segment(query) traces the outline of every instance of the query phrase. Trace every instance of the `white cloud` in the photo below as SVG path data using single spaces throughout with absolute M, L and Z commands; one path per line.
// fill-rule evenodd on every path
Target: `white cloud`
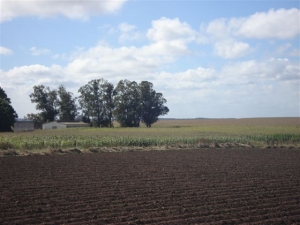
M 251 48 L 249 44 L 243 42 L 231 41 L 228 40 L 226 41 L 217 42 L 214 44 L 214 48 L 215 54 L 219 56 L 227 59 L 241 57 L 251 52 Z
M 248 38 L 272 38 L 285 39 L 294 38 L 300 34 L 300 25 L 299 27 L 300 20 L 300 13 L 299 9 L 293 8 L 291 9 L 280 9 L 276 10 L 272 9 L 267 12 L 263 12 L 257 13 L 251 16 L 244 21 L 237 32 L 237 34 Z
M 300 67 L 297 63 L 284 59 L 270 59 L 265 61 L 247 60 L 223 66 L 219 71 L 212 68 L 203 68 L 191 69 L 178 73 L 160 73 L 155 80 L 154 84 L 159 84 L 167 100 L 171 110 L 177 110 L 177 112 L 171 112 L 180 117 L 182 110 L 187 115 L 210 117 L 221 117 L 244 117 L 267 116 L 295 116 L 297 112 L 299 103 L 299 97 L 295 98 L 299 91 Z M 184 110 L 186 106 L 189 110 Z M 196 76 L 191 74 L 197 74 Z
M 16 86 L 23 85 L 27 86 L 28 85 L 32 87 L 34 83 L 35 84 L 45 84 L 43 83 L 50 84 L 60 82 L 63 78 L 64 73 L 63 72 L 61 67 L 57 65 L 53 65 L 50 67 L 42 66 L 44 65 L 35 64 L 35 65 L 16 67 L 12 69 L 5 72 L 6 71 L 0 71 L 1 78 L 4 78 L 5 80 L 9 80 L 10 87 Z
M 32 55 L 37 56 L 50 54 L 52 52 L 48 49 L 41 49 L 36 47 L 32 47 L 29 49 Z
M 188 48 L 187 44 L 193 41 L 198 42 L 203 41 L 196 31 L 192 29 L 188 23 L 182 22 L 177 18 L 173 19 L 163 17 L 159 19 L 152 21 L 152 26 L 147 32 L 147 38 L 153 43 L 149 45 L 148 50 L 149 50 L 156 54 L 169 55 L 170 59 L 174 57 L 180 55 L 189 54 L 192 52 Z
M 291 9 L 280 9 L 276 10 L 272 9 L 267 12 L 259 12 L 252 15 L 248 17 L 232 18 L 229 19 L 225 18 L 217 19 L 210 22 L 206 27 L 205 31 L 209 34 L 217 38 L 238 37 L 242 37 L 262 39 L 274 38 L 279 39 L 287 39 L 294 38 L 300 34 L 300 27 L 299 25 L 300 13 L 299 9 L 293 8 Z
M 118 27 L 118 28 L 121 33 L 119 37 L 119 42 L 124 42 L 129 41 L 141 39 L 142 35 L 141 33 L 136 31 L 136 26 L 126 23 L 121 23 Z
M 0 46 L 0 55 L 9 55 L 13 54 L 13 51 L 10 49 Z
M 236 58 L 244 56 L 248 54 L 253 50 L 249 44 L 241 41 L 237 41 L 233 34 L 234 34 L 239 27 L 242 23 L 244 19 L 233 18 L 229 20 L 224 18 L 216 19 L 209 23 L 205 30 L 211 37 L 210 42 L 212 42 L 214 47 L 214 53 L 219 56 L 223 58 L 228 59 Z
M 225 18 L 220 18 L 222 19 L 216 19 L 210 22 L 206 27 L 204 25 L 204 29 L 207 33 L 215 38 L 220 39 L 226 39 L 231 36 L 239 29 L 243 22 L 244 22 L 245 18 L 233 18 L 229 19 Z
M 107 24 L 106 24 L 99 26 L 98 29 L 106 33 L 111 35 L 112 34 L 116 33 L 116 31 L 115 27 L 111 26 L 113 25 Z
M 87 20 L 91 16 L 96 15 L 100 15 L 114 12 L 121 8 L 126 0 L 110 1 L 91 1 L 79 0 L 77 1 L 69 0 L 60 1 L 44 0 L 28 1 L 22 0 L 17 0 L 13 1 L 1 1 L 0 10 L 1 11 L 0 22 L 11 20 L 17 17 L 26 16 L 35 16 L 43 18 L 46 17 L 63 16 L 72 19 L 76 19 Z
M 287 51 L 292 45 L 293 44 L 287 43 L 282 45 L 278 47 L 277 46 L 276 52 L 279 54 L 281 54 Z
M 289 56 L 293 56 L 294 57 L 295 56 L 300 57 L 300 52 L 299 48 L 295 48 L 290 51 L 292 52 L 289 52 Z
M 33 85 L 42 84 L 56 89 L 62 83 L 77 96 L 77 89 L 92 79 L 103 78 L 115 84 L 121 79 L 126 79 L 138 81 L 147 80 L 153 83 L 156 90 L 161 92 L 168 101 L 168 106 L 171 110 L 170 116 L 182 117 L 183 107 L 189 107 L 185 112 L 186 117 L 203 116 L 207 117 L 220 116 L 215 110 L 223 111 L 221 115 L 225 117 L 254 116 L 272 116 L 272 110 L 282 116 L 294 115 L 299 102 L 294 96 L 299 92 L 300 66 L 286 59 L 273 59 L 262 61 L 253 60 L 243 61 L 226 65 L 219 69 L 199 67 L 195 69 L 188 69 L 184 71 L 172 73 L 168 72 L 160 72 L 159 67 L 150 67 L 151 63 L 137 60 L 139 49 L 108 49 L 99 46 L 83 52 L 66 67 L 55 65 L 48 67 L 40 65 L 35 65 L 16 67 L 7 71 L 0 71 L 1 85 L 12 99 L 15 108 L 20 115 L 25 115 L 30 112 L 34 112 L 34 104 L 30 103 L 29 95 L 32 91 Z M 156 62 L 156 58 L 148 54 L 148 59 Z M 98 55 L 99 59 L 92 60 L 91 56 Z M 123 52 L 119 59 L 112 57 Z M 103 56 L 107 60 L 98 62 Z M 129 54 L 133 54 L 133 58 L 128 58 Z M 278 107 L 278 104 L 283 107 L 281 111 Z M 289 112 L 285 111 L 289 106 Z M 177 108 L 182 110 L 176 112 Z M 243 109 L 242 112 L 236 109 Z
M 168 81 L 163 84 L 171 88 L 177 89 L 195 88 L 203 87 L 203 85 L 207 86 L 207 82 L 210 82 L 216 78 L 216 76 L 217 72 L 213 69 L 211 68 L 207 68 L 199 67 L 196 69 L 189 69 L 185 71 L 181 72 L 174 73 L 162 72 L 158 75 L 157 75 L 159 84 L 162 80 Z
M 126 23 L 121 23 L 119 26 L 120 31 L 123 32 L 129 32 L 136 29 L 137 28 L 133 25 Z
M 193 40 L 195 40 L 196 32 L 190 28 L 187 23 L 182 23 L 177 19 L 172 20 L 166 18 L 162 18 L 153 22 L 152 27 L 148 30 L 147 35 L 151 42 L 150 44 L 139 47 L 112 47 L 100 42 L 95 46 L 85 51 L 82 51 L 74 54 L 73 61 L 68 64 L 66 68 L 66 73 L 76 75 L 77 79 L 82 79 L 83 75 L 85 79 L 93 79 L 102 76 L 117 79 L 126 75 L 129 80 L 131 76 L 138 76 L 139 78 L 146 77 L 150 74 L 158 70 L 161 66 L 175 61 L 177 57 L 187 54 L 191 52 L 187 47 L 187 43 Z M 118 28 L 122 34 L 120 38 L 124 40 L 127 39 L 134 38 L 134 33 L 138 33 L 135 26 L 127 23 L 121 23 Z
M 182 22 L 177 18 L 173 19 L 162 17 L 161 19 L 152 21 L 152 28 L 148 30 L 147 35 L 147 36 L 150 40 L 158 42 L 161 41 L 166 41 L 181 40 L 185 42 L 189 42 L 196 39 L 196 35 L 197 35 L 196 31 L 193 30 L 188 23 Z
M 200 66 L 202 62 L 199 59 L 199 65 L 179 72 L 172 68 L 173 63 L 184 64 L 186 58 L 181 61 L 179 60 L 188 54 L 193 53 L 194 49 L 189 48 L 189 43 L 199 43 L 199 33 L 191 28 L 189 24 L 182 22 L 178 19 L 163 18 L 153 21 L 146 35 L 150 43 L 140 47 L 131 46 L 113 47 L 102 41 L 90 48 L 78 48 L 75 52 L 64 55 L 68 64 L 64 66 L 53 65 L 49 67 L 41 65 L 33 65 L 18 67 L 5 71 L 0 71 L 0 78 L 1 86 L 9 90 L 9 95 L 12 99 L 15 108 L 21 116 L 33 111 L 34 105 L 30 103 L 29 94 L 32 90 L 33 85 L 42 84 L 55 88 L 62 83 L 77 96 L 77 89 L 92 79 L 103 78 L 115 84 L 122 79 L 134 80 L 138 82 L 142 80 L 148 80 L 154 84 L 156 90 L 162 92 L 168 101 L 168 106 L 171 111 L 169 117 L 182 117 L 182 112 L 186 113 L 186 117 L 194 117 L 198 116 L 211 117 L 220 115 L 224 117 L 247 116 L 274 116 L 272 112 L 279 112 L 276 107 L 276 99 L 283 107 L 280 115 L 294 115 L 299 101 L 293 97 L 299 92 L 300 67 L 299 63 L 283 58 L 274 58 L 262 61 L 258 60 L 237 61 L 221 61 L 225 64 L 214 64 L 217 68 Z M 213 46 L 216 54 L 224 58 L 230 59 L 244 56 L 253 50 L 237 33 L 248 18 L 225 19 L 211 22 L 207 30 L 208 38 Z M 133 24 L 123 23 L 117 28 L 113 28 L 109 25 L 103 28 L 113 30 L 115 35 L 128 35 L 123 37 L 123 41 L 129 41 L 138 30 Z M 293 45 L 285 44 L 278 46 L 274 44 L 273 49 L 287 53 L 292 50 L 299 52 Z M 33 47 L 30 51 L 40 54 L 49 52 Z M 169 66 L 174 72 L 160 72 Z M 284 106 L 289 107 L 289 112 L 285 111 Z M 218 35 L 219 31 L 223 35 Z M 55 55 L 59 58 L 63 56 Z
M 271 59 L 263 61 L 252 60 L 244 61 L 239 62 L 224 66 L 220 73 L 224 82 L 238 84 L 254 83 L 267 82 L 265 81 L 274 82 L 287 81 L 291 80 L 292 81 L 296 81 L 300 79 L 300 65 L 296 62 L 292 62 L 287 59 L 271 58 Z
M 248 17 L 232 18 L 222 18 L 211 21 L 206 25 L 202 25 L 202 29 L 208 36 L 209 42 L 214 44 L 214 51 L 216 55 L 227 59 L 240 57 L 250 53 L 253 49 L 247 42 L 238 40 L 244 38 L 261 39 L 289 39 L 294 38 L 300 34 L 300 11 L 295 8 L 291 9 L 282 9 L 274 10 L 272 9 L 267 12 L 258 12 Z M 276 54 L 280 54 L 292 46 L 289 44 L 285 44 L 277 48 Z

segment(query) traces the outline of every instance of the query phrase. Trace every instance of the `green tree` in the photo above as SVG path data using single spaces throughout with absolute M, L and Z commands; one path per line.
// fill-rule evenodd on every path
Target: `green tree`
M 15 120 L 19 117 L 18 116 L 17 114 L 11 105 L 10 106 L 11 102 L 10 100 L 7 96 L 4 90 L 0 87 L 0 132 L 8 132 L 12 131 L 12 128 L 14 125 Z
M 79 100 L 80 107 L 83 113 L 83 116 L 91 118 L 91 119 L 95 126 L 99 127 L 102 126 L 112 126 L 112 114 L 113 106 L 112 101 L 113 89 L 113 85 L 103 79 L 97 79 L 89 82 L 85 85 L 80 88 L 78 92 L 80 93 Z
M 29 113 L 31 114 L 26 114 L 28 115 L 24 118 L 30 120 L 31 120 L 35 122 L 43 122 L 43 118 L 41 113 L 36 113 L 38 114 Z
M 103 104 L 103 117 L 105 118 L 103 122 L 104 126 L 114 127 L 113 126 L 113 117 L 114 101 L 114 97 L 115 93 L 114 89 L 114 85 L 106 81 L 102 84 L 103 92 L 103 98 L 102 96 Z
M 73 97 L 71 92 L 67 92 L 65 87 L 62 85 L 60 85 L 57 92 L 59 97 L 57 103 L 59 114 L 59 118 L 60 120 L 69 121 L 74 121 L 78 113 L 77 111 L 76 98 Z
M 116 119 L 120 124 L 123 127 L 138 127 L 140 123 L 140 115 L 141 117 L 140 108 L 140 99 L 139 88 L 137 83 L 133 81 L 133 82 L 126 80 L 121 80 L 118 84 L 115 89 L 115 95 L 114 102 L 115 106 L 114 115 Z
M 50 121 L 54 121 L 59 112 L 58 111 L 57 107 L 58 103 L 57 92 L 56 90 L 50 90 L 50 88 L 42 85 L 38 85 L 33 87 L 34 91 L 33 93 L 29 95 L 32 103 L 37 103 L 36 108 L 37 110 L 41 110 L 40 116 L 43 118 L 43 122 Z
M 146 124 L 147 127 L 151 127 L 152 124 L 158 121 L 158 117 L 162 115 L 166 115 L 169 111 L 168 106 L 167 108 L 164 104 L 168 101 L 163 97 L 162 93 L 156 93 L 156 92 L 153 88 L 153 84 L 147 81 L 143 81 L 139 84 L 141 103 L 141 121 Z

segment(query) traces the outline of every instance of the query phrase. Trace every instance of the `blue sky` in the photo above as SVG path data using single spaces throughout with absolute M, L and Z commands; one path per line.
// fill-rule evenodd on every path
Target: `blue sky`
M 155 90 L 163 93 L 170 111 L 167 117 L 184 118 L 206 117 L 213 118 L 277 117 L 300 116 L 299 85 L 300 72 L 299 47 L 300 21 L 299 1 L 131 1 L 51 1 L 47 0 L 31 1 L 9 1 L 1 0 L 0 35 L 0 85 L 11 99 L 13 106 L 21 118 L 36 111 L 29 97 L 34 85 L 44 85 L 56 89 L 61 83 L 76 96 L 78 89 L 92 79 L 103 78 L 115 84 L 122 79 L 126 79 L 139 82 L 145 80 L 152 82 Z

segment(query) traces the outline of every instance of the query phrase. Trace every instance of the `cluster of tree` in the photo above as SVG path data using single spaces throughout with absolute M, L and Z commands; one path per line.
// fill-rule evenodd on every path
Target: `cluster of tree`
M 18 116 L 14 109 L 11 105 L 11 101 L 10 100 L 7 96 L 4 90 L 0 87 L 0 132 L 8 132 L 13 131 L 12 127 L 14 126 L 14 123 Z
M 32 103 L 36 103 L 36 109 L 42 111 L 37 114 L 28 114 L 26 118 L 41 122 L 52 121 L 58 118 L 65 121 L 80 120 L 88 122 L 93 126 L 100 127 L 112 127 L 114 120 L 118 121 L 122 127 L 138 127 L 140 122 L 144 123 L 149 127 L 158 120 L 158 116 L 167 114 L 170 110 L 165 106 L 166 100 L 161 93 L 157 93 L 153 88 L 153 84 L 147 81 L 143 81 L 139 84 L 134 81 L 122 80 L 116 86 L 103 79 L 97 79 L 89 82 L 78 90 L 80 96 L 76 99 L 71 92 L 67 92 L 64 86 L 60 86 L 57 90 L 52 90 L 48 87 L 42 85 L 34 86 L 34 90 L 30 97 Z M 79 106 L 76 104 L 78 99 Z M 79 109 L 81 113 L 79 116 Z
M 67 92 L 63 85 L 59 86 L 58 90 L 52 90 L 48 87 L 42 85 L 38 85 L 33 87 L 33 92 L 30 96 L 32 103 L 36 103 L 36 109 L 42 112 L 35 114 L 27 114 L 27 118 L 34 121 L 41 122 L 54 121 L 58 116 L 61 120 L 70 121 L 75 120 L 78 113 L 78 108 L 76 104 L 76 99 L 71 92 Z

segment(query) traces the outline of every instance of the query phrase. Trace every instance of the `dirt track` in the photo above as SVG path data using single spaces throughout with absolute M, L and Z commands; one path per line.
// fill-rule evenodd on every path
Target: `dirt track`
M 80 154 L 55 155 L 0 158 L 0 224 L 179 224 L 300 224 L 300 151 L 291 149 L 202 149 L 199 150 L 163 151 L 112 153 Z

